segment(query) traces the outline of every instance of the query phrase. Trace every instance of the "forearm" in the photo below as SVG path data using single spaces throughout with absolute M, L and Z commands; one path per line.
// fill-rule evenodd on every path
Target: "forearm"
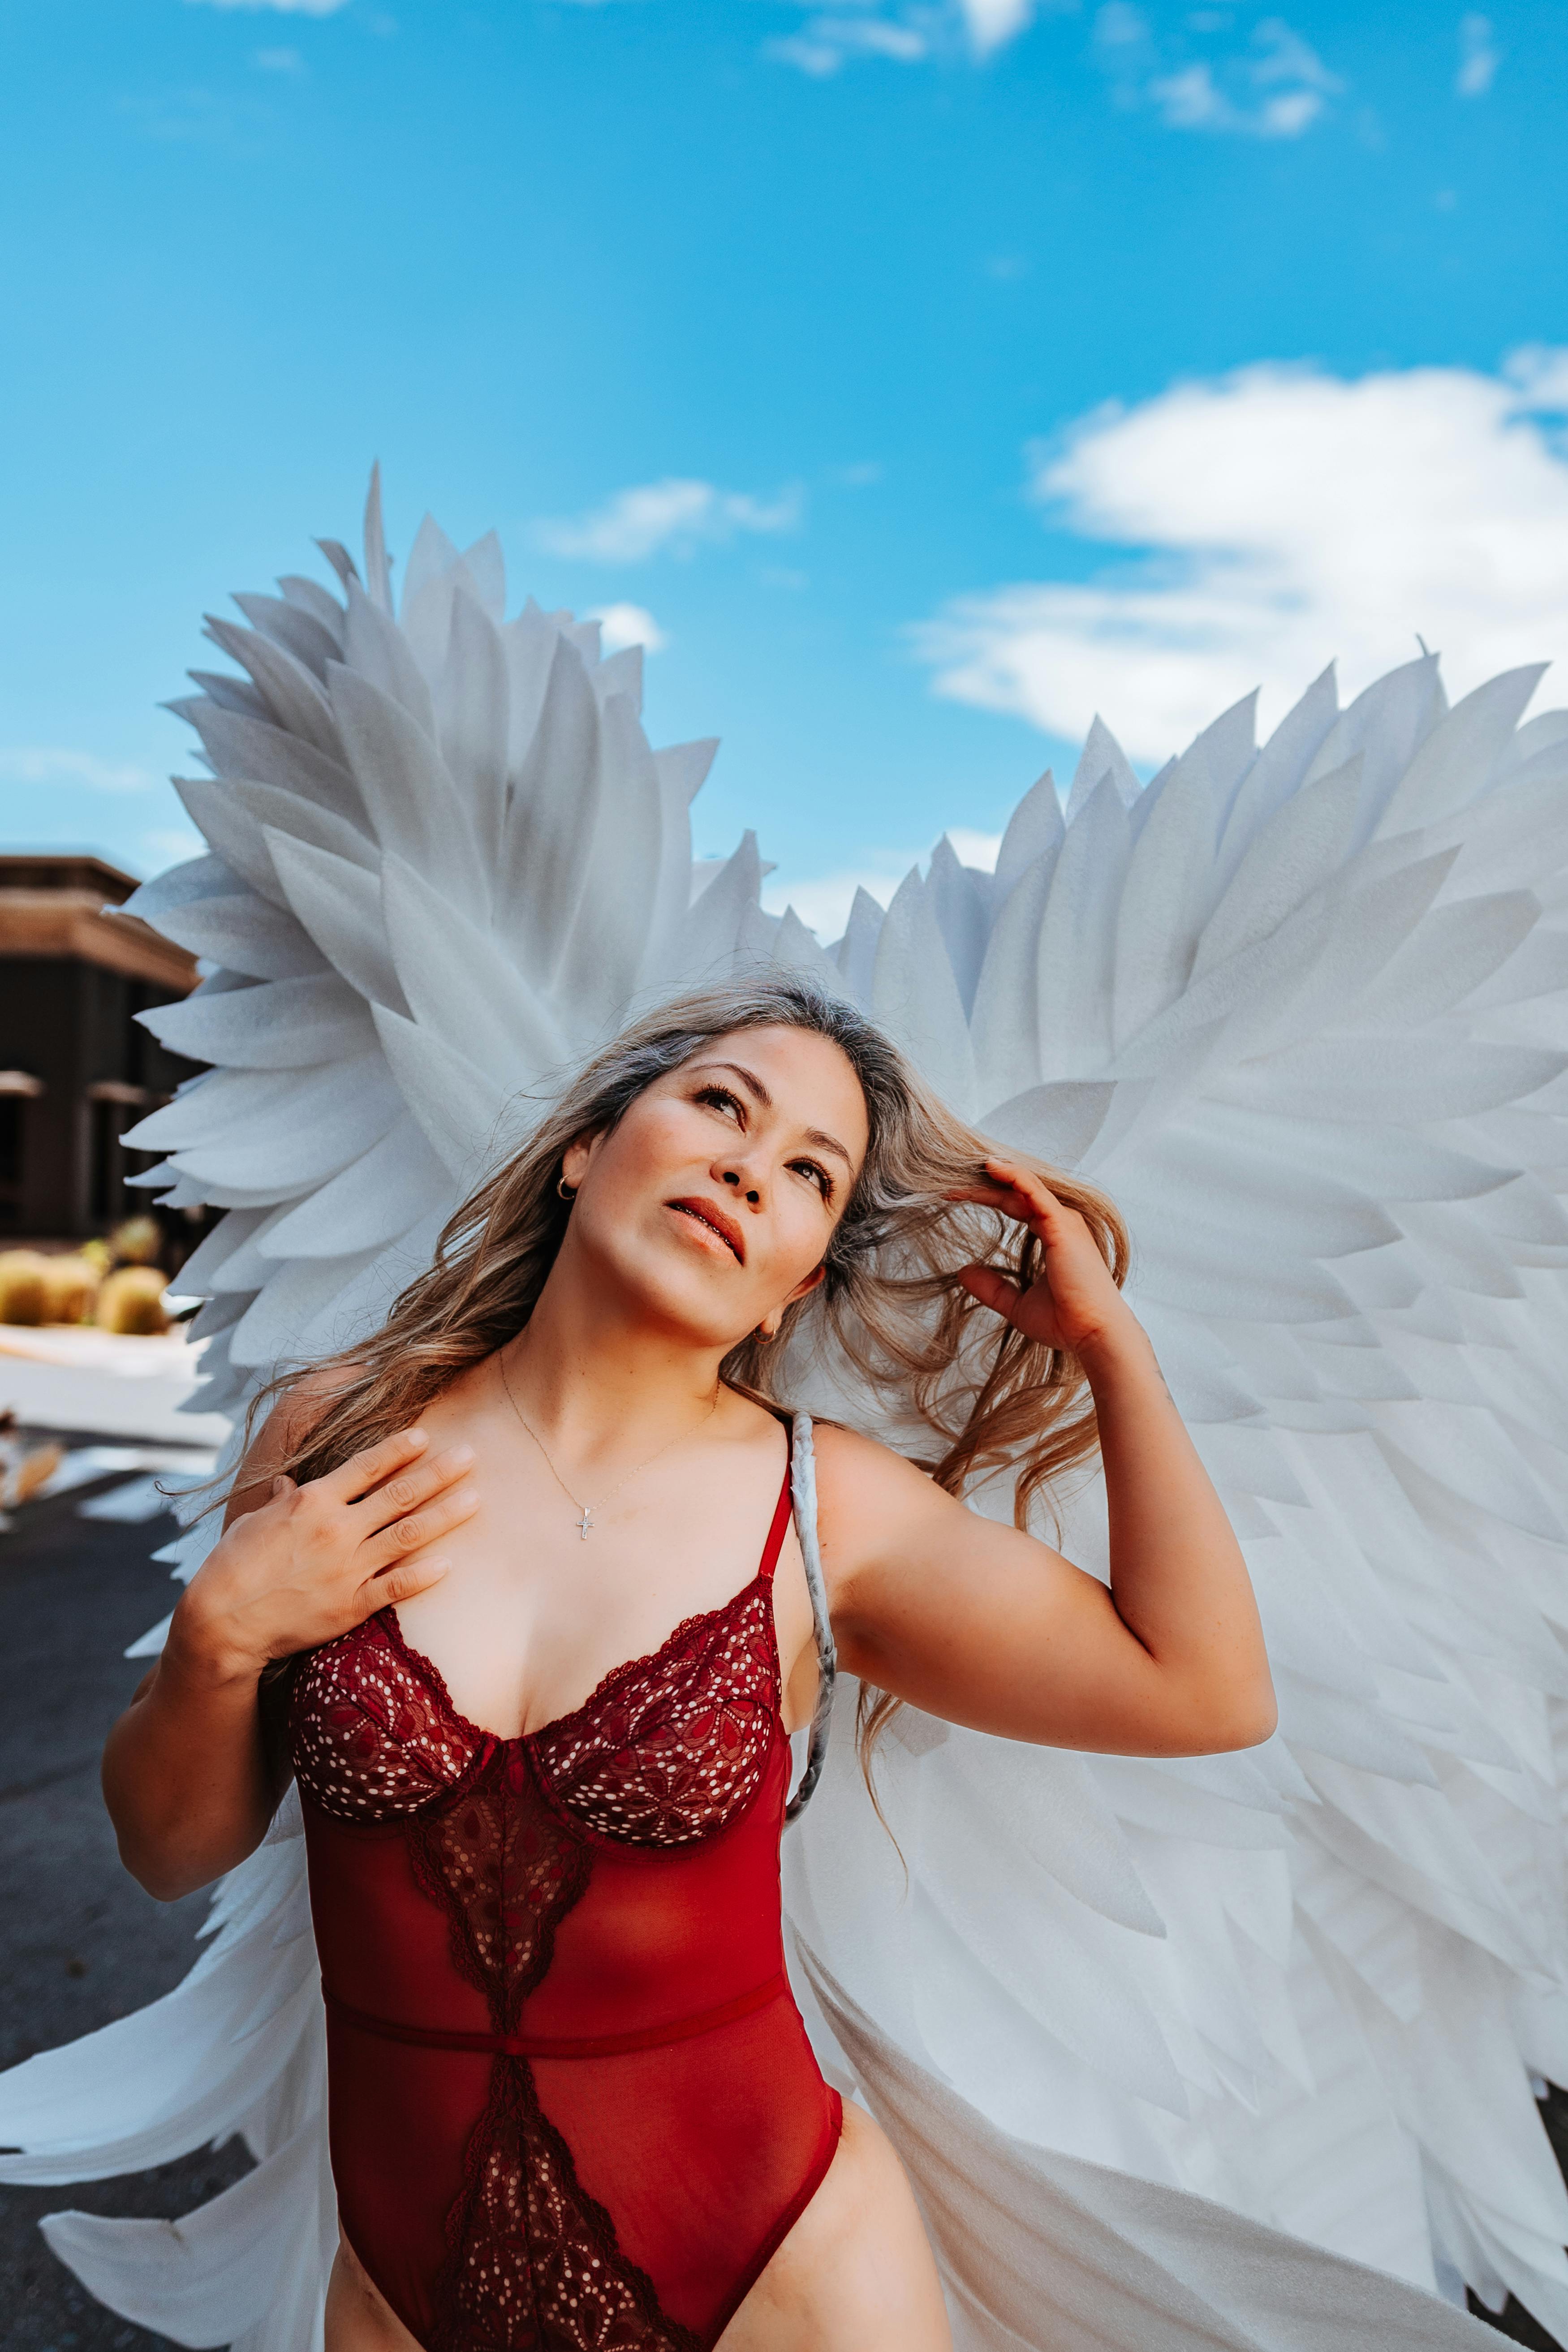
M 1129 1316 L 1114 1335 L 1084 1354 L 1097 1413 L 1108 1505 L 1111 1591 L 1117 1612 L 1185 1705 L 1210 1717 L 1227 1746 L 1266 1737 L 1273 1723 L 1273 1699 L 1263 1638 L 1247 1567 L 1220 1501 L 1164 1382 L 1148 1338 Z
M 259 1844 L 275 1808 L 279 1790 L 268 1757 L 259 1696 L 260 1666 L 221 1655 L 184 1600 L 174 1615 L 165 1649 L 148 1685 L 113 1726 L 103 1751 L 102 1786 L 123 1863 L 142 1885 L 159 1900 L 171 1900 L 205 1885 L 235 1866 Z

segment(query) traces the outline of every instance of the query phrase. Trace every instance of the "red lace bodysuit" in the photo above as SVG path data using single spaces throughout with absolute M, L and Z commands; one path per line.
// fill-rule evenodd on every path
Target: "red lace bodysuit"
M 304 1661 L 291 1696 L 290 1744 L 303 1808 L 313 1916 L 328 2010 L 330 2145 L 345 2235 L 389 2305 L 429 2352 L 708 2352 L 821 2180 L 837 2145 L 840 2102 L 822 2078 L 784 1975 L 778 1853 L 789 1771 L 771 1582 L 791 1509 L 787 1475 L 759 1572 L 730 1602 L 682 1622 L 658 1651 L 614 1670 L 583 1706 L 535 1733 L 503 1740 L 467 1721 L 388 1608 Z

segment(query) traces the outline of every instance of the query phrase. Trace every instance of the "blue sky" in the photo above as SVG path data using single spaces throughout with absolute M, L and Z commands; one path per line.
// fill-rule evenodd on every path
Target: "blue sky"
M 719 732 L 724 748 L 696 812 L 699 851 L 722 851 L 751 824 L 807 918 L 830 933 L 852 875 L 889 883 L 945 826 L 989 836 L 1047 760 L 1061 772 L 1096 707 L 1146 770 L 1254 682 L 1268 720 L 1336 653 L 1351 689 L 1427 636 L 1462 687 L 1517 660 L 1568 654 L 1567 10 L 1538 1 L 1486 14 L 1408 0 L 1267 8 L 984 0 L 50 0 L 0 21 L 0 839 L 97 847 L 144 873 L 177 853 L 184 818 L 163 780 L 184 761 L 184 730 L 155 708 L 204 657 L 200 613 L 313 561 L 313 535 L 354 537 L 371 458 L 383 461 L 394 550 L 406 550 L 426 506 L 458 540 L 501 530 L 513 596 L 652 616 L 647 719 L 656 741 Z

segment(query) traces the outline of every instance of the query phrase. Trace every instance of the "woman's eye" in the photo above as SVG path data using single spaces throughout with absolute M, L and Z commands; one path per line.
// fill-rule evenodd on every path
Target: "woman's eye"
M 726 1088 L 719 1086 L 705 1086 L 697 1092 L 697 1101 L 740 1118 L 741 1107 L 737 1097 Z
M 797 1171 L 805 1175 L 816 1186 L 824 1200 L 828 1202 L 832 1197 L 833 1188 L 831 1180 L 825 1170 L 816 1163 L 806 1161 L 793 1163 Z

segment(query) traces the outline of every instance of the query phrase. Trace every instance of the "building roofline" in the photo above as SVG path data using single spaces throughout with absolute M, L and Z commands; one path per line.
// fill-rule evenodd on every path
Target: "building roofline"
M 50 890 L 72 889 L 96 891 L 117 905 L 124 903 L 140 886 L 138 878 L 95 852 L 70 847 L 55 850 L 10 850 L 0 847 L 0 889 Z

